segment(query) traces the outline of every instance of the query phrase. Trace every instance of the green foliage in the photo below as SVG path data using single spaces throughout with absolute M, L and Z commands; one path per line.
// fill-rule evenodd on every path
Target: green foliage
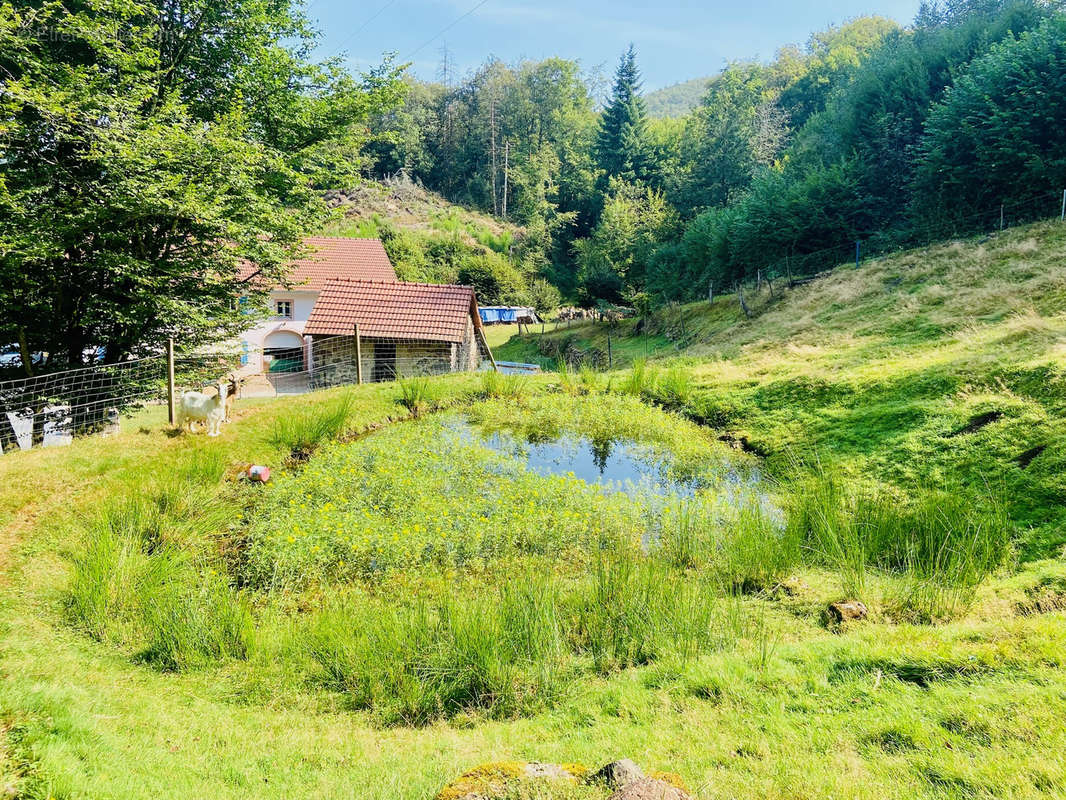
M 352 413 L 353 399 L 351 393 L 343 393 L 320 405 L 313 405 L 294 410 L 276 421 L 271 441 L 277 447 L 289 451 L 294 457 L 305 458 L 323 444 L 337 438 L 346 431 Z
M 109 362 L 157 350 L 168 335 L 190 346 L 229 337 L 248 325 L 247 307 L 232 302 L 241 294 L 258 301 L 284 275 L 305 231 L 322 222 L 326 209 L 316 190 L 327 175 L 341 179 L 359 165 L 360 122 L 396 101 L 396 71 L 387 64 L 358 83 L 332 63 L 313 64 L 305 56 L 313 36 L 299 8 L 287 2 L 272 4 L 198 2 L 193 26 L 185 13 L 165 13 L 137 3 L 90 5 L 73 9 L 58 3 L 18 10 L 7 5 L 0 20 L 5 80 L 0 178 L 6 206 L 0 218 L 0 291 L 8 311 L 0 327 L 5 342 L 24 332 L 30 351 L 48 353 L 45 368 L 79 367 L 88 346 L 104 346 Z M 242 265 L 250 261 L 261 270 L 263 283 L 241 281 Z
M 493 304 L 512 305 L 523 299 L 524 285 L 523 276 L 507 259 L 491 252 L 480 255 L 472 255 L 465 257 L 458 269 L 457 279 L 460 284 L 473 287 L 480 302 L 488 305 Z
M 601 117 L 595 148 L 597 164 L 608 178 L 619 178 L 626 181 L 638 182 L 647 178 L 651 169 L 646 129 L 646 112 L 642 95 L 640 74 L 636 62 L 635 46 L 631 45 L 620 61 L 610 99 Z
M 928 115 L 913 199 L 916 215 L 958 220 L 965 227 L 972 208 L 988 208 L 1013 199 L 1027 199 L 1033 191 L 1043 189 L 1052 197 L 1066 181 L 1066 145 L 1059 134 L 1066 126 L 1066 17 L 1056 17 L 1015 39 L 1007 38 L 968 66 Z M 967 197 L 966 205 L 958 204 L 958 197 Z
M 711 78 L 705 77 L 682 82 L 648 93 L 644 98 L 648 116 L 652 118 L 683 118 L 697 107 L 704 96 Z
M 621 303 L 628 291 L 644 285 L 646 269 L 659 242 L 673 234 L 678 224 L 677 214 L 667 203 L 662 192 L 612 179 L 610 193 L 599 221 L 590 238 L 575 242 L 580 292 L 583 300 L 590 305 L 600 301 Z

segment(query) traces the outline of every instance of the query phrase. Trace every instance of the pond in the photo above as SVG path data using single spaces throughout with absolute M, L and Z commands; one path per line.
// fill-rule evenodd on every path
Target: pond
M 608 493 L 622 493 L 632 497 L 665 496 L 689 498 L 712 486 L 727 493 L 746 492 L 761 482 L 757 469 L 749 468 L 742 473 L 728 459 L 712 459 L 695 467 L 684 467 L 672 461 L 668 453 L 649 445 L 624 439 L 595 440 L 569 432 L 561 432 L 550 438 L 531 440 L 521 438 L 507 431 L 484 431 L 464 418 L 455 418 L 448 425 L 464 439 L 477 442 L 489 450 L 520 462 L 531 472 L 544 476 L 561 475 L 579 479 Z

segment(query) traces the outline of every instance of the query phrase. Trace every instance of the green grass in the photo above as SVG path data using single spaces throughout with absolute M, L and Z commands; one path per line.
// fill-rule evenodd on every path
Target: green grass
M 606 374 L 590 366 L 518 380 L 468 376 L 238 404 L 236 419 L 218 439 L 163 433 L 164 409 L 144 408 L 117 437 L 0 457 L 0 604 L 0 774 L 18 796 L 33 798 L 249 797 L 429 797 L 477 763 L 535 760 L 597 765 L 622 756 L 681 775 L 699 797 L 1038 798 L 1065 795 L 1066 562 L 1062 562 L 1064 261 L 1066 230 L 1044 224 L 979 241 L 909 253 L 841 272 L 775 300 L 753 295 L 750 322 L 725 297 L 659 315 L 640 336 L 627 336 L 628 321 L 612 332 L 612 350 L 628 368 Z M 602 444 L 629 438 L 670 459 L 674 476 L 704 475 L 709 492 L 699 499 L 630 503 L 563 479 L 526 474 L 502 455 L 486 455 L 428 411 L 453 406 L 481 428 L 544 441 L 565 432 Z M 587 324 L 546 334 L 570 350 L 603 349 L 606 329 Z M 827 604 L 852 595 L 868 604 L 869 619 L 838 628 L 825 621 Z M 597 787 L 514 787 L 518 797 L 606 797 Z M 231 479 L 246 462 L 275 466 L 276 482 L 265 487 Z M 759 492 L 732 499 L 722 457 Z M 534 334 L 506 346 L 541 350 Z

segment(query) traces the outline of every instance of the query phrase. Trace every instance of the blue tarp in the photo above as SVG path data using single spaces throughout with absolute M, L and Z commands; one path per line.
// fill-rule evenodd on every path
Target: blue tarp
M 516 323 L 521 318 L 524 322 L 531 319 L 536 320 L 535 313 L 532 309 L 517 307 L 481 307 L 479 310 L 482 322 L 486 324 L 507 323 Z

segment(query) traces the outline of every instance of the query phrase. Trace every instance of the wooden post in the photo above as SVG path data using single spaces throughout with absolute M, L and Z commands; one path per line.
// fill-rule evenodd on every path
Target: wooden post
M 173 338 L 168 338 L 167 343 L 167 381 L 168 403 L 168 418 L 171 425 L 175 424 L 176 418 L 176 402 L 174 344 Z
M 857 240 L 856 242 L 855 257 L 856 269 L 860 268 L 861 256 L 861 242 Z
M 1000 215 L 1000 221 L 999 228 L 1002 232 L 1005 226 L 1005 211 L 1004 204 L 1001 204 Z
M 609 328 L 607 334 L 607 344 L 608 364 L 608 368 L 613 370 L 613 360 L 612 341 L 611 332 Z
M 480 335 L 482 344 L 483 344 L 494 372 L 499 372 L 499 368 L 487 340 L 483 328 L 477 328 L 476 331 Z
M 363 370 L 362 359 L 361 338 L 359 328 L 359 324 L 355 322 L 354 329 L 356 360 L 357 382 L 361 386 L 363 383 Z
M 1064 189 L 1063 192 L 1062 210 L 1060 220 L 1066 223 L 1066 189 Z
M 714 297 L 714 281 L 709 281 L 708 296 L 709 304 L 713 305 Z

